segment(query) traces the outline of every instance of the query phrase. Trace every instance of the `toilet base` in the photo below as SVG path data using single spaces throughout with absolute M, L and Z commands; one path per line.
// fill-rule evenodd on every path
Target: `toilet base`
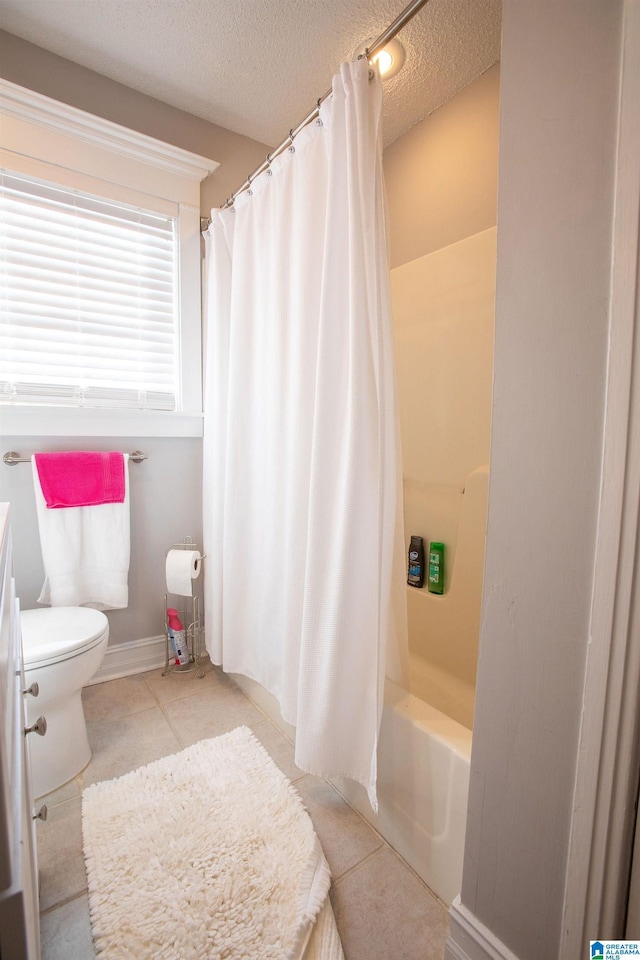
M 81 772 L 90 761 L 91 751 L 88 740 L 81 696 L 81 690 L 73 693 L 63 705 L 62 709 L 49 702 L 44 711 L 47 723 L 47 733 L 43 738 L 35 733 L 29 735 L 27 741 L 29 749 L 33 796 L 39 798 L 51 792 L 71 780 Z M 33 723 L 40 714 L 37 700 L 30 703 L 28 722 Z

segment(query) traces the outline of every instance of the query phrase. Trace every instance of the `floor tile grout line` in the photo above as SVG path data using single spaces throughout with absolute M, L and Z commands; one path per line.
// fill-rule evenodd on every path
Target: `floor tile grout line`
M 164 702 L 175 702 L 179 700 L 186 699 L 193 694 L 187 693 L 183 696 L 177 697 L 170 701 L 162 701 L 159 697 L 149 679 L 148 675 L 157 673 L 155 669 L 138 674 L 132 674 L 124 677 L 120 677 L 109 680 L 102 681 L 102 683 L 111 683 L 120 680 L 126 680 L 132 677 L 141 676 L 144 681 L 147 690 L 151 695 L 157 706 L 162 706 Z M 119 713 L 117 717 L 103 718 L 94 718 L 86 715 L 86 701 L 83 705 L 85 710 L 85 719 L 87 724 L 96 723 L 110 723 L 143 713 L 154 707 L 142 707 L 138 709 L 129 710 L 125 713 Z M 94 684 L 89 686 L 99 686 L 102 684 Z M 160 672 L 162 668 L 156 668 Z
M 86 723 L 88 731 L 92 725 L 99 724 L 101 728 L 108 727 L 112 725 L 135 717 L 139 717 L 146 713 L 149 713 L 157 709 L 162 707 L 162 704 L 156 704 L 131 713 L 123 714 L 113 718 L 114 719 L 105 719 L 95 720 L 87 719 Z
M 82 809 L 82 791 L 78 795 L 53 803 L 47 800 L 47 794 L 37 799 L 35 802 L 40 804 L 45 803 L 47 807 L 47 814 L 52 810 L 62 807 L 75 801 L 80 802 L 80 806 Z
M 165 709 L 173 704 L 190 698 L 195 693 L 199 693 L 199 688 L 194 688 L 187 696 L 178 698 L 173 700 L 160 701 L 157 697 L 158 701 L 158 705 L 170 729 L 178 741 L 182 749 L 186 749 L 190 744 L 186 744 L 183 739 L 178 728 L 173 723 Z M 238 685 L 231 681 L 243 694 Z M 147 680 L 148 686 L 152 685 Z
M 406 868 L 438 904 L 442 906 L 448 914 L 449 907 L 429 886 L 422 878 L 397 850 L 385 840 L 391 854 Z
M 86 896 L 88 899 L 88 887 L 86 887 L 82 890 L 77 892 L 39 911 L 39 914 L 41 918 L 46 916 L 54 911 L 67 905 L 75 900 L 78 900 Z
M 174 726 L 170 718 L 166 713 L 164 708 L 165 704 L 160 703 L 159 708 L 172 733 L 177 740 L 181 750 L 186 749 L 188 745 L 184 741 L 177 728 L 177 724 Z M 170 701 L 167 703 L 173 703 L 177 701 Z
M 337 876 L 332 876 L 332 887 L 336 887 L 360 869 L 377 858 L 388 844 L 382 841 L 379 847 L 372 851 L 355 864 L 348 868 L 344 872 Z

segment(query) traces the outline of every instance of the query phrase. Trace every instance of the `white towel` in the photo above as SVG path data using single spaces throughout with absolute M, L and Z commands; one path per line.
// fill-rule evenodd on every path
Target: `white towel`
M 46 579 L 37 602 L 54 606 L 86 606 L 101 610 L 125 608 L 128 604 L 128 574 L 130 558 L 129 494 L 128 455 L 125 453 L 125 498 L 123 503 L 108 503 L 95 506 L 47 509 L 34 459 L 32 465 L 39 531 Z

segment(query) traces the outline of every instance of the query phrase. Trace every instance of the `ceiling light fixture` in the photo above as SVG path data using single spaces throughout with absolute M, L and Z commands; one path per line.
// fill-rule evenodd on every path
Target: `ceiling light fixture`
M 404 65 L 406 54 L 403 46 L 397 39 L 393 39 L 386 44 L 384 48 L 374 55 L 370 62 L 377 63 L 379 68 L 382 79 L 386 80 L 396 75 Z
M 404 64 L 406 56 L 405 50 L 401 43 L 396 39 L 392 39 L 369 60 L 370 64 L 377 63 L 381 77 L 385 81 L 398 73 Z M 365 52 L 373 43 L 374 39 L 370 37 L 359 49 L 357 55 L 364 56 Z

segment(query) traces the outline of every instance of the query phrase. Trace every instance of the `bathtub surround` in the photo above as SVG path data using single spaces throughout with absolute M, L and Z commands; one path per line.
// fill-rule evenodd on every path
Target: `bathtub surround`
M 488 495 L 495 290 L 496 230 L 495 226 L 395 268 L 390 272 L 400 401 L 400 414 L 403 448 L 405 539 L 418 532 L 428 540 L 444 542 L 446 551 L 444 596 L 434 596 L 426 590 L 407 590 L 410 653 L 412 659 L 409 690 L 467 727 L 472 728 L 478 650 Z M 447 126 L 434 120 L 437 129 Z
M 488 497 L 495 294 L 497 169 L 498 163 L 500 67 L 498 63 L 385 150 L 384 162 L 390 219 L 392 297 L 401 417 L 405 530 L 405 543 L 415 533 L 446 544 L 445 593 L 435 597 L 426 590 L 407 590 L 410 659 L 407 692 L 471 730 L 473 723 Z
M 212 212 L 208 253 L 210 268 L 204 455 L 205 590 L 208 648 L 214 662 L 261 683 L 279 701 L 284 719 L 296 727 L 296 764 L 314 775 L 344 776 L 364 784 L 375 808 L 376 754 L 387 650 L 400 648 L 404 637 L 405 554 L 400 524 L 399 446 L 382 191 L 379 130 L 381 87 L 364 60 L 343 66 L 333 82 L 333 96 L 322 103 L 319 122 L 308 125 L 285 152 L 237 200 L 233 209 Z
M 293 960 L 301 960 L 312 943 L 318 960 L 345 960 L 328 899 L 330 871 L 310 818 L 295 790 L 248 727 L 241 726 L 216 738 L 203 740 L 174 755 L 157 760 L 119 778 L 89 786 L 82 796 L 82 823 L 91 917 L 97 951 L 104 959 L 121 956 L 122 946 L 138 960 L 160 957 L 170 942 L 177 956 L 220 956 L 258 960 L 279 954 Z M 316 924 L 321 918 L 322 944 L 316 934 Z
M 391 284 L 401 417 L 405 529 L 405 542 L 415 533 L 446 544 L 445 595 L 435 597 L 426 590 L 407 590 L 410 661 L 408 691 L 471 730 L 473 723 L 488 495 L 495 294 L 497 165 L 498 159 L 500 68 L 497 64 L 386 149 L 384 162 L 390 214 Z

